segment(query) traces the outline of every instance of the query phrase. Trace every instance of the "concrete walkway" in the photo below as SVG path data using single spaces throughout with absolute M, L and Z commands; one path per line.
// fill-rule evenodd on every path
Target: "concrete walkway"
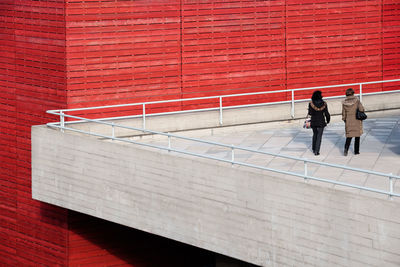
M 305 158 L 370 170 L 400 175 L 400 111 L 391 111 L 386 115 L 377 117 L 370 113 L 368 119 L 364 123 L 364 133 L 361 137 L 360 155 L 354 155 L 353 151 L 354 145 L 353 140 L 347 157 L 343 156 L 343 151 L 345 139 L 344 130 L 344 125 L 339 116 L 333 118 L 331 123 L 325 129 L 322 141 L 320 155 L 316 157 L 311 150 L 312 129 L 301 128 L 302 122 L 289 123 L 285 122 L 253 125 L 186 132 L 182 132 L 177 135 L 190 137 L 227 144 L 250 148 L 258 150 Z M 313 164 L 309 164 L 308 173 L 313 176 L 328 179 L 389 191 L 389 178 L 371 175 Z M 235 160 L 282 170 L 304 173 L 304 163 L 297 161 L 242 151 L 235 151 Z M 205 144 L 172 139 L 172 147 L 198 153 L 202 153 L 221 158 L 231 159 L 231 149 Z M 341 190 L 348 190 L 356 193 L 365 194 L 381 198 L 388 198 L 387 196 L 371 192 L 315 181 L 308 181 L 312 183 L 316 183 L 322 186 L 335 187 Z M 166 140 L 154 138 L 145 141 L 159 145 L 166 145 Z M 394 192 L 400 193 L 400 181 L 394 181 Z M 288 179 L 303 179 L 295 176 L 281 175 Z M 392 198 L 396 201 L 400 201 L 400 198 Z

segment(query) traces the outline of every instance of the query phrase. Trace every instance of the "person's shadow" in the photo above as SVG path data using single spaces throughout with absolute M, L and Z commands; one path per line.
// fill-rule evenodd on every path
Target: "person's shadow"
M 344 127 L 344 123 L 338 122 L 330 124 L 326 127 L 325 126 L 324 132 L 322 138 L 322 142 L 321 146 L 324 146 L 324 142 L 328 141 L 332 143 L 335 147 L 341 151 L 343 150 L 345 141 Z M 313 133 L 312 129 L 305 129 L 298 132 L 293 132 L 293 142 L 300 142 L 304 143 L 307 148 L 312 152 L 312 139 Z

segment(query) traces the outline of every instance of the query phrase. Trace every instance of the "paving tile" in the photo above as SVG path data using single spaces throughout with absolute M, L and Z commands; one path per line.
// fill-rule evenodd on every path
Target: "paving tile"
M 380 190 L 387 191 L 389 192 L 390 190 L 389 183 L 389 179 L 390 178 L 381 176 L 373 175 L 368 175 L 368 177 L 366 181 L 364 186 Z

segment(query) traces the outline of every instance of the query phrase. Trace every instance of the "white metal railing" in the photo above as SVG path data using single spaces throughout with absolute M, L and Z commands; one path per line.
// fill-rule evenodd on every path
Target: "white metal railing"
M 66 112 L 79 111 L 84 111 L 100 109 L 119 108 L 133 106 L 142 106 L 142 115 L 138 115 L 119 117 L 102 118 L 101 120 L 127 119 L 132 118 L 142 117 L 142 128 L 146 130 L 146 117 L 193 112 L 219 110 L 219 124 L 223 126 L 223 110 L 226 109 L 249 107 L 287 103 L 291 103 L 291 117 L 295 119 L 295 103 L 300 102 L 309 101 L 309 98 L 305 99 L 295 99 L 295 92 L 320 89 L 329 88 L 333 88 L 355 86 L 359 86 L 359 93 L 360 101 L 362 101 L 362 97 L 368 95 L 383 94 L 396 92 L 400 92 L 400 90 L 382 91 L 366 93 L 363 93 L 363 85 L 386 83 L 400 82 L 400 79 L 393 79 L 391 80 L 375 81 L 356 83 L 322 86 L 301 88 L 258 92 L 212 96 L 192 98 L 175 99 L 167 100 L 153 101 L 138 103 L 133 103 L 114 105 L 80 108 L 71 109 L 49 110 L 48 113 L 59 112 L 60 114 L 60 122 L 64 120 L 64 115 Z M 188 110 L 148 114 L 146 111 L 146 107 L 156 104 L 172 103 L 176 102 L 195 101 L 206 100 L 209 99 L 219 99 L 219 107 L 215 108 L 205 108 Z M 288 93 L 289 91 L 291 95 L 291 100 L 243 105 L 229 106 L 223 106 L 223 99 L 236 97 L 271 94 L 278 93 Z M 325 99 L 344 98 L 344 95 L 335 96 L 325 97 Z M 67 123 L 77 123 L 77 121 L 73 122 L 64 122 Z
M 49 110 L 48 113 L 55 115 L 60 116 L 60 122 L 50 123 L 46 124 L 50 127 L 58 128 L 62 131 L 67 130 L 96 136 L 108 139 L 131 143 L 154 148 L 164 150 L 205 158 L 231 163 L 233 165 L 245 166 L 274 172 L 303 178 L 305 180 L 314 180 L 358 189 L 387 195 L 391 198 L 394 196 L 400 198 L 400 194 L 394 192 L 394 179 L 400 179 L 400 176 L 394 175 L 390 173 L 384 173 L 341 165 L 285 155 L 256 150 L 248 148 L 220 143 L 185 137 L 174 134 L 155 131 L 145 129 L 145 127 L 139 128 L 127 126 L 105 121 L 104 118 L 100 119 L 92 119 L 66 114 L 67 111 L 89 110 L 98 108 L 123 107 L 133 105 L 143 105 L 143 114 L 145 114 L 145 108 L 146 104 L 171 102 L 188 100 L 186 98 L 179 100 L 174 100 L 156 101 L 143 103 L 118 105 L 77 109 Z M 311 176 L 308 172 L 308 163 L 346 170 L 384 177 L 388 177 L 389 190 L 387 191 L 323 178 Z M 252 153 L 256 153 L 303 162 L 304 166 L 304 172 L 300 173 L 270 168 L 239 161 L 235 160 L 235 151 L 246 151 Z M 171 138 L 173 138 L 223 147 L 231 150 L 231 158 L 229 159 L 215 157 L 205 154 L 201 154 L 173 148 L 171 144 Z M 116 127 L 149 134 L 155 134 L 168 137 L 168 145 L 164 146 L 149 144 L 115 136 L 115 129 Z M 77 120 L 80 122 L 91 122 L 109 126 L 111 135 L 108 135 L 80 130 L 66 126 L 71 122 L 65 122 L 65 117 Z M 349 86 L 353 86 L 356 84 L 360 86 L 360 98 L 362 95 L 362 84 L 369 84 L 391 82 L 398 82 L 400 79 L 392 80 L 329 86 L 324 86 L 276 91 L 272 93 L 292 91 L 292 111 L 295 100 L 293 99 L 294 91 Z M 219 97 L 222 106 L 222 97 L 239 96 L 261 94 L 270 92 L 262 92 L 260 93 L 252 93 L 211 97 L 193 98 L 189 100 L 202 99 L 206 99 Z M 399 90 L 369 93 L 367 95 L 392 92 L 400 92 Z M 223 111 L 221 105 L 219 110 Z M 246 106 L 255 106 L 253 105 L 243 105 Z M 288 101 L 282 101 L 281 103 Z

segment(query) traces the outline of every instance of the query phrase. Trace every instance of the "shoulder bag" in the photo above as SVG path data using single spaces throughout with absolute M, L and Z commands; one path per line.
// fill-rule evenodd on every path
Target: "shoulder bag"
M 303 124 L 303 128 L 308 129 L 312 128 L 311 127 L 311 118 L 308 114 Z
M 359 120 L 363 121 L 363 120 L 367 119 L 367 114 L 366 116 L 365 112 L 360 111 L 357 107 L 356 114 L 356 119 Z

